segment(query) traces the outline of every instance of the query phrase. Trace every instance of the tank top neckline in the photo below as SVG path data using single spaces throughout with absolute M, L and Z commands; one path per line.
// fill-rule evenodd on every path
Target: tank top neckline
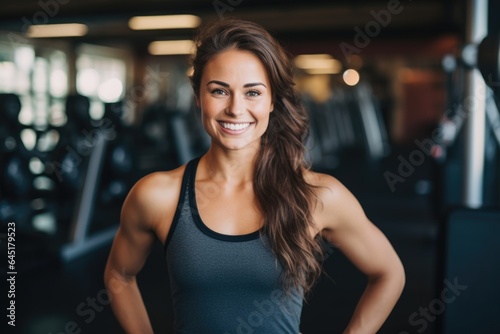
M 215 231 L 208 227 L 202 220 L 198 210 L 196 199 L 195 185 L 195 181 L 198 164 L 201 158 L 201 156 L 194 159 L 189 162 L 186 168 L 186 172 L 188 177 L 188 197 L 191 214 L 194 221 L 197 226 L 203 233 L 212 238 L 217 239 L 222 241 L 235 242 L 251 241 L 259 238 L 261 233 L 261 229 L 247 234 L 237 235 L 233 235 L 223 234 Z

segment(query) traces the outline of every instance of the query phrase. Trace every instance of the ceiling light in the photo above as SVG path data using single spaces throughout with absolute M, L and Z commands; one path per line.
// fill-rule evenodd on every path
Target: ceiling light
M 340 73 L 340 69 L 334 68 L 307 68 L 309 69 L 304 69 L 305 72 L 309 74 L 315 75 L 324 74 L 336 74 Z
M 191 54 L 194 50 L 194 42 L 191 40 L 175 40 L 173 41 L 155 41 L 150 43 L 148 47 L 149 53 L 153 55 L 174 55 Z
M 309 54 L 305 55 L 300 55 L 295 58 L 294 62 L 296 67 L 302 69 L 306 70 L 306 72 L 313 74 L 335 74 L 341 72 L 342 65 L 340 61 L 333 59 L 330 55 L 326 54 Z
M 143 30 L 166 29 L 194 28 L 199 27 L 201 20 L 198 16 L 190 15 L 162 15 L 160 16 L 140 16 L 132 17 L 129 21 L 129 27 L 134 30 Z
M 27 32 L 27 36 L 31 38 L 40 38 L 63 37 L 72 37 L 83 36 L 87 34 L 88 29 L 86 25 L 82 24 L 74 23 L 68 24 L 57 24 L 37 25 L 33 25 L 29 27 Z

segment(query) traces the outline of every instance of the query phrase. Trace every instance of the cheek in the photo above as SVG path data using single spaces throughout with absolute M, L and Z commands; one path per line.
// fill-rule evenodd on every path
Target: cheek
M 267 101 L 264 101 L 258 105 L 256 109 L 257 111 L 258 109 L 259 120 L 260 118 L 263 122 L 264 120 L 266 121 L 266 125 L 269 120 L 272 109 L 272 105 L 271 103 Z
M 223 110 L 227 102 L 223 99 L 214 98 L 210 96 L 205 96 L 200 99 L 200 105 L 203 110 L 205 110 L 205 113 L 213 115 L 217 114 Z
M 200 109 L 202 120 L 203 122 L 208 121 L 219 113 L 220 108 L 216 102 L 209 99 L 202 99 L 200 102 Z
M 209 114 L 206 109 L 202 109 L 201 112 L 201 121 L 203 126 L 206 131 L 211 131 L 211 130 L 213 127 L 213 125 L 211 121 L 213 119 L 213 115 Z
M 260 135 L 262 135 L 267 131 L 268 131 L 270 124 L 270 114 L 268 111 L 267 113 L 263 113 L 259 115 L 258 122 L 258 127 Z
M 265 115 L 262 117 L 268 117 L 268 115 L 271 111 L 273 109 L 273 105 L 270 99 L 264 99 L 266 100 L 259 101 L 255 103 L 251 106 L 251 110 L 252 109 L 260 115 Z

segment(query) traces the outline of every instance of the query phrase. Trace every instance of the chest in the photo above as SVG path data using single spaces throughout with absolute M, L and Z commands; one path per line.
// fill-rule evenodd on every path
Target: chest
M 265 246 L 261 238 L 245 241 L 236 241 L 218 240 L 199 231 L 192 231 L 181 239 L 173 238 L 167 254 L 167 261 L 172 280 L 176 282 L 177 286 L 191 291 L 195 290 L 205 293 L 209 291 L 239 291 L 247 289 L 255 290 L 270 289 L 276 282 L 281 271 L 281 267 L 269 248 Z
M 242 235 L 254 232 L 260 229 L 263 225 L 263 218 L 261 212 L 259 211 L 255 196 L 251 187 L 245 187 L 235 190 L 228 190 L 214 182 L 207 181 L 196 183 L 194 197 L 200 218 L 205 225 L 210 229 L 218 233 L 230 235 Z

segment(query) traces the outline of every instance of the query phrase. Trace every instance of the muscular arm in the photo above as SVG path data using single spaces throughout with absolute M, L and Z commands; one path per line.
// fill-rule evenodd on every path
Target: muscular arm
M 118 321 L 127 333 L 153 333 L 152 327 L 136 281 L 136 276 L 143 266 L 156 239 L 155 228 L 165 217 L 165 211 L 159 208 L 165 208 L 165 204 L 158 206 L 158 197 L 166 200 L 164 194 L 159 194 L 158 177 L 150 176 L 139 181 L 130 192 L 126 199 L 122 208 L 120 225 L 112 245 L 105 271 L 104 278 L 105 284 L 111 299 L 111 307 Z
M 337 246 L 355 266 L 368 277 L 368 284 L 344 333 L 376 333 L 389 315 L 400 296 L 404 286 L 405 278 L 404 269 L 400 260 L 390 243 L 381 231 L 369 221 L 357 200 L 341 183 L 329 176 L 324 176 L 322 184 L 327 186 L 322 192 L 321 198 L 323 203 L 322 222 L 322 234 L 329 242 Z

